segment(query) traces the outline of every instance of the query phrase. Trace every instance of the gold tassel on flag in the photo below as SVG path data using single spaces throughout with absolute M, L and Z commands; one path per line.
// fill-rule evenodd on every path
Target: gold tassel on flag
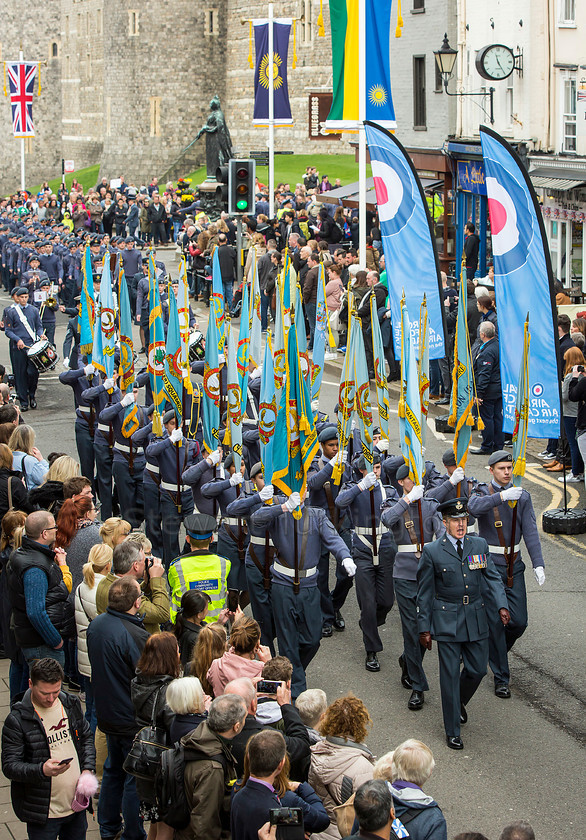
M 253 24 L 252 20 L 249 20 L 249 50 L 248 61 L 250 69 L 254 69 L 253 54 Z
M 318 37 L 325 37 L 325 30 L 323 14 L 323 0 L 320 0 L 320 11 L 317 19 L 318 33 Z
M 292 69 L 295 69 L 297 65 L 296 41 L 296 32 L 297 28 L 296 24 L 296 20 L 292 20 L 293 36 L 293 52 L 292 65 Z
M 401 11 L 401 0 L 398 0 L 398 8 L 397 23 L 395 35 L 396 38 L 400 38 L 402 35 L 402 28 L 404 24 Z

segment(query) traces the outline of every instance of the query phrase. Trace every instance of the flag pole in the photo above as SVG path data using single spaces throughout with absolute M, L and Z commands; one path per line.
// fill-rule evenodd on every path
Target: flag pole
M 274 198 L 275 184 L 274 161 L 275 144 L 274 127 L 274 26 L 273 18 L 274 16 L 274 4 L 269 1 L 268 8 L 268 48 L 269 94 L 268 101 L 269 111 L 268 118 L 269 126 L 268 149 L 269 189 L 268 204 L 269 202 L 269 218 L 273 218 L 274 214 Z
M 359 40 L 358 63 L 358 86 L 359 90 L 358 99 L 359 145 L 359 261 L 360 269 L 366 269 L 366 238 L 367 234 L 366 219 L 366 156 L 367 148 L 364 121 L 366 117 L 366 37 L 365 33 L 366 27 L 365 17 L 366 13 L 366 0 L 359 0 Z
M 25 169 L 25 138 L 21 137 L 20 141 L 21 147 L 21 189 L 23 192 L 26 188 Z M 24 54 L 22 49 L 20 49 L 19 54 L 19 61 L 22 62 L 24 61 Z

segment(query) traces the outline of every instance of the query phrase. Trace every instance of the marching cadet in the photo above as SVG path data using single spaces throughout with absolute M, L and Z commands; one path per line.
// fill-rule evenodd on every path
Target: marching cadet
M 274 640 L 275 634 L 271 600 L 271 576 L 270 571 L 274 550 L 268 530 L 255 525 L 252 520 L 252 514 L 264 504 L 273 499 L 273 485 L 265 485 L 262 462 L 258 462 L 250 469 L 250 477 L 256 488 L 256 492 L 242 494 L 227 506 L 226 513 L 231 517 L 246 517 L 249 536 L 249 542 L 246 550 L 245 565 L 247 584 L 252 612 L 261 629 L 261 643 L 270 649 L 272 656 L 275 656 Z
M 401 681 L 404 687 L 412 690 L 408 703 L 409 710 L 420 710 L 424 703 L 424 692 L 429 689 L 422 662 L 424 652 L 419 643 L 416 606 L 417 584 L 417 569 L 423 545 L 440 536 L 444 528 L 437 512 L 437 502 L 423 498 L 424 490 L 422 485 L 415 485 L 409 475 L 409 467 L 404 463 L 396 472 L 397 480 L 403 492 L 402 498 L 397 501 L 391 500 L 387 501 L 381 517 L 384 525 L 391 530 L 397 546 L 397 551 L 393 570 L 394 586 L 401 619 L 404 649 L 398 661 L 402 671 Z M 423 531 L 422 535 L 417 501 L 421 500 Z
M 251 492 L 251 482 L 244 482 L 245 462 L 242 461 L 240 471 L 237 472 L 234 462 L 233 453 L 229 453 L 224 462 L 219 468 L 219 476 L 214 478 L 209 482 L 201 486 L 201 493 L 204 498 L 217 500 L 221 514 L 221 521 L 218 533 L 218 551 L 220 555 L 228 558 L 231 562 L 231 569 L 228 588 L 240 590 L 240 605 L 243 609 L 249 602 L 245 565 L 245 555 L 249 540 L 242 517 L 228 515 L 227 508 L 242 492 Z
M 488 592 L 487 608 L 490 634 L 489 639 L 489 663 L 494 676 L 495 695 L 502 699 L 510 698 L 508 652 L 519 637 L 523 635 L 528 623 L 526 590 L 524 573 L 525 565 L 521 558 L 520 543 L 522 537 L 528 550 L 538 584 L 542 586 L 545 581 L 544 561 L 531 496 L 526 490 L 512 485 L 512 455 L 503 449 L 492 454 L 488 460 L 491 477 L 490 484 L 478 484 L 467 505 L 477 519 L 479 535 L 486 540 L 497 570 L 505 584 L 511 621 L 505 626 L 499 621 L 498 611 Z M 507 564 L 510 558 L 513 575 L 509 580 Z M 509 501 L 517 501 L 516 508 L 510 508 Z M 516 527 L 513 535 L 513 521 Z
M 97 492 L 101 505 L 101 516 L 104 521 L 112 516 L 113 506 L 112 478 L 114 434 L 111 424 L 98 420 L 94 435 L 94 454 L 96 469 L 96 478 Z M 98 417 L 101 412 L 105 407 L 119 402 L 123 396 L 116 384 L 119 374 L 115 371 L 112 378 L 105 378 L 102 383 L 87 388 L 81 395 L 82 400 L 93 408 L 94 416 Z
M 383 648 L 378 628 L 384 624 L 394 602 L 393 569 L 395 550 L 391 534 L 381 523 L 381 506 L 388 500 L 396 501 L 397 493 L 393 488 L 380 482 L 381 467 L 379 454 L 374 453 L 372 471 L 368 471 L 364 455 L 358 456 L 355 465 L 363 477 L 357 482 L 351 481 L 343 486 L 336 499 L 336 506 L 343 511 L 348 508 L 353 526 L 352 537 L 352 557 L 356 575 L 356 592 L 361 615 L 360 622 L 366 654 L 365 666 L 367 671 L 376 672 L 381 670 L 377 655 Z
M 153 556 L 162 557 L 163 553 L 162 527 L 159 484 L 160 480 L 158 461 L 148 451 L 148 445 L 157 438 L 152 431 L 152 420 L 144 426 L 135 431 L 132 437 L 133 446 L 142 446 L 145 453 L 145 465 L 143 473 L 143 492 L 145 527 L 145 532 L 152 545 Z M 151 416 L 155 406 L 150 406 L 145 412 L 147 416 Z
M 322 508 L 351 552 L 352 548 L 351 521 L 347 511 L 341 511 L 336 505 L 336 499 L 343 484 L 349 482 L 352 476 L 351 469 L 347 463 L 347 451 L 343 452 L 340 456 L 343 468 L 342 480 L 337 484 L 332 483 L 333 468 L 338 458 L 339 445 L 336 426 L 328 425 L 320 433 L 318 439 L 321 446 L 322 454 L 313 460 L 308 472 L 307 483 L 310 506 Z M 321 595 L 322 625 L 322 637 L 332 637 L 332 626 L 338 631 L 345 630 L 345 622 L 340 612 L 353 585 L 353 579 L 340 564 L 336 562 L 336 582 L 333 592 L 329 588 L 330 551 L 324 546 L 321 552 L 318 567 L 318 585 Z
M 29 357 L 27 351 L 38 339 L 45 338 L 38 310 L 33 306 L 28 304 L 29 294 L 27 286 L 13 288 L 11 295 L 14 303 L 5 309 L 4 316 L 4 327 L 6 336 L 10 339 L 9 350 L 15 381 L 15 386 L 21 412 L 28 411 L 29 407 L 33 410 L 37 408 L 36 393 L 38 382 L 39 372 Z
M 121 516 L 131 524 L 134 529 L 139 529 L 144 517 L 143 478 L 145 463 L 144 448 L 133 443 L 132 435 L 137 429 L 146 425 L 147 409 L 135 403 L 138 393 L 138 383 L 135 382 L 131 393 L 125 394 L 119 401 L 103 408 L 98 417 L 98 423 L 111 424 L 114 438 L 113 449 L 112 476 L 117 490 Z M 136 407 L 135 420 L 125 421 L 126 409 L 132 406 Z
M 76 369 L 69 369 L 59 373 L 59 381 L 63 384 L 69 385 L 73 391 L 76 409 L 75 428 L 75 438 L 82 475 L 89 479 L 94 488 L 94 437 L 95 415 L 94 407 L 81 396 L 90 386 L 90 382 L 95 372 L 95 367 L 91 364 L 84 365 L 81 362 L 81 366 Z
M 44 278 L 34 282 L 32 286 L 32 293 L 33 305 L 38 309 L 44 333 L 51 344 L 54 344 L 55 331 L 56 327 L 56 318 L 55 311 L 59 308 L 58 304 L 49 303 L 47 302 L 51 297 L 51 288 L 52 284 L 49 278 Z M 63 307 L 64 312 L 66 307 Z
M 210 599 L 207 620 L 216 621 L 226 606 L 227 586 L 227 578 L 230 571 L 230 561 L 211 550 L 210 546 L 216 526 L 216 519 L 212 516 L 200 513 L 187 515 L 184 520 L 187 541 L 190 550 L 172 561 L 168 571 L 168 580 L 171 591 L 171 615 L 173 622 L 181 605 L 182 596 L 189 590 L 198 590 L 206 593 Z
M 221 447 L 209 453 L 206 457 L 189 467 L 182 475 L 182 481 L 185 485 L 189 486 L 192 492 L 194 508 L 195 512 L 206 513 L 216 517 L 217 513 L 217 498 L 206 498 L 201 493 L 201 487 L 210 482 L 215 478 L 218 465 L 222 458 L 222 452 Z
M 196 441 L 185 439 L 182 430 L 177 428 L 175 410 L 170 408 L 163 416 L 164 429 L 163 437 L 154 439 L 147 447 L 147 456 L 157 462 L 159 470 L 160 505 L 162 525 L 163 555 L 164 564 L 167 570 L 171 561 L 180 554 L 179 539 L 179 529 L 186 516 L 193 514 L 193 498 L 189 487 L 182 483 L 182 474 L 199 457 L 199 446 Z
M 504 585 L 489 555 L 489 547 L 485 539 L 467 533 L 467 499 L 457 498 L 442 502 L 437 508 L 442 515 L 446 533 L 442 538 L 424 546 L 417 573 L 417 601 L 419 640 L 424 649 L 431 650 L 433 638 L 437 641 L 442 707 L 447 746 L 455 750 L 464 749 L 459 726 L 468 720 L 466 707 L 486 673 L 488 661 L 488 623 L 483 597 L 485 589 L 490 589 L 502 626 L 506 626 L 510 619 Z M 460 674 L 460 660 L 464 666 Z
M 442 461 L 447 473 L 441 477 L 441 482 L 425 491 L 424 497 L 433 499 L 438 503 L 450 500 L 458 497 L 468 499 L 477 483 L 476 479 L 466 477 L 463 468 L 456 466 L 456 459 L 453 449 L 449 449 L 442 455 Z M 475 519 L 468 512 L 468 534 L 475 533 Z
M 309 507 L 297 492 L 293 492 L 287 499 L 281 496 L 271 505 L 262 505 L 252 516 L 252 524 L 260 529 L 268 528 L 276 553 L 271 567 L 273 612 L 279 652 L 290 660 L 293 666 L 291 691 L 294 700 L 306 689 L 305 670 L 319 649 L 322 625 L 319 590 L 317 584 L 318 571 L 317 564 L 323 543 L 344 567 L 352 572 L 354 565 L 347 548 L 322 509 Z M 297 507 L 301 507 L 301 519 L 295 519 L 292 515 Z
M 401 492 L 401 485 L 397 473 L 400 468 L 404 465 L 405 461 L 403 455 L 387 455 L 382 462 L 381 471 L 383 483 L 393 486 L 400 495 Z M 422 482 L 425 491 L 432 489 L 442 482 L 441 477 L 435 465 L 432 461 L 427 460 L 423 463 L 425 469 Z

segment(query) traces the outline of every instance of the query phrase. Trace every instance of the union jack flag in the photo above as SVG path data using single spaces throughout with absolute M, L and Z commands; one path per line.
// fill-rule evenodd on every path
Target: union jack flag
M 13 132 L 14 138 L 35 137 L 32 109 L 34 84 L 37 72 L 37 64 L 22 62 L 6 63 L 6 70 L 9 83 L 10 96 L 12 112 Z

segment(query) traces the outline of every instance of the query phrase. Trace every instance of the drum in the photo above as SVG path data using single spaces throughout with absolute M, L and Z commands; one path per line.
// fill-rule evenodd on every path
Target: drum
M 205 357 L 205 340 L 203 334 L 198 331 L 194 331 L 189 336 L 189 362 L 192 363 L 199 360 L 203 360 Z
M 54 346 L 46 339 L 39 339 L 27 350 L 27 354 L 30 360 L 41 373 L 54 369 L 59 359 L 59 357 Z

